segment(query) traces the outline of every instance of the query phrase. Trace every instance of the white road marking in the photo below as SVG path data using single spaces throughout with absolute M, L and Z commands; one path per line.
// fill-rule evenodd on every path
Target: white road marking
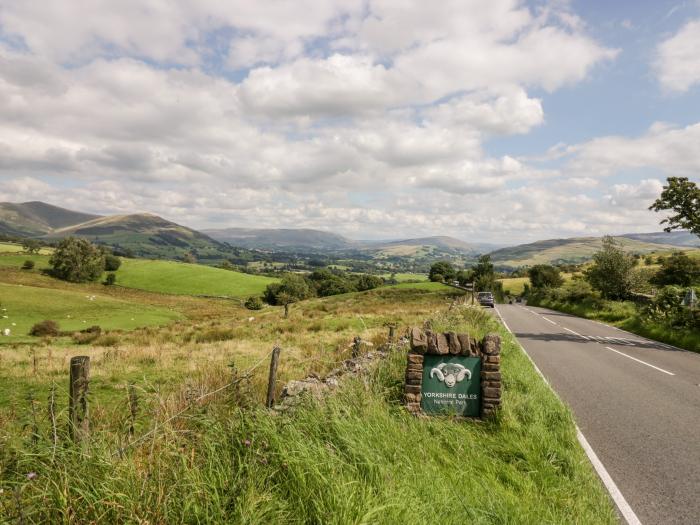
M 613 337 L 606 337 L 606 339 L 614 344 L 620 344 L 628 346 L 635 346 L 635 342 L 626 339 Z
M 636 358 L 624 353 L 612 348 L 606 346 L 605 348 L 609 350 L 631 359 L 645 365 L 655 369 L 666 374 L 673 376 L 676 374 L 668 371 Z
M 575 424 L 577 434 L 577 438 L 580 444 L 603 483 L 628 525 L 641 525 L 640 521 L 628 503 L 601 461 L 596 454 L 590 445 L 579 427 Z M 559 400 L 561 399 L 534 361 L 517 338 L 514 339 L 541 378 Z M 498 309 L 495 310 L 509 333 L 513 333 L 506 323 Z
M 542 318 L 543 319 L 550 323 L 554 325 L 557 325 L 557 323 L 547 318 L 548 317 L 541 316 Z
M 568 328 L 564 327 L 563 328 L 573 334 L 586 340 L 589 340 L 589 337 L 587 336 L 582 335 Z
M 578 427 L 576 427 L 578 440 L 592 464 L 614 501 L 626 521 L 630 525 L 641 525 L 640 521 L 628 503 L 596 454 L 581 431 Z

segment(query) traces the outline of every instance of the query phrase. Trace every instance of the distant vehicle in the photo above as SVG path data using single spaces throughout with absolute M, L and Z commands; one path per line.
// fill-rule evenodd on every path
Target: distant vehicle
M 522 299 L 519 295 L 517 298 L 516 296 L 516 303 L 522 303 Z
M 450 283 L 455 286 L 459 286 L 460 284 L 458 280 L 454 280 Z
M 478 303 L 482 306 L 487 306 L 495 309 L 495 303 L 493 295 L 491 292 L 479 292 L 477 296 Z

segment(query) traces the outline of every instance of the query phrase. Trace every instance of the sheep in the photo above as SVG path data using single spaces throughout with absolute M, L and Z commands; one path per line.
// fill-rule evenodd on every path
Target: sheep
M 441 363 L 430 371 L 430 378 L 437 377 L 439 381 L 443 381 L 448 388 L 452 388 L 457 383 L 465 379 L 471 380 L 471 371 L 462 365 L 454 363 Z

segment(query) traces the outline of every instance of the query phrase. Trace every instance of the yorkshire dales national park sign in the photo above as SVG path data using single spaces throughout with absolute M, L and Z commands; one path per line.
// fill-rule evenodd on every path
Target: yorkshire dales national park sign
M 406 372 L 405 394 L 406 406 L 414 414 L 438 415 L 443 414 L 455 415 L 463 417 L 487 417 L 492 414 L 500 404 L 501 390 L 500 361 L 500 337 L 495 334 L 489 334 L 481 341 L 476 341 L 467 334 L 439 333 L 413 328 L 411 332 L 411 349 L 409 353 Z

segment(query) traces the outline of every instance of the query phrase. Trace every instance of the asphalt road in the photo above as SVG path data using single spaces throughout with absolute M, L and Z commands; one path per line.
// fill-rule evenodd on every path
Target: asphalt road
M 497 306 L 502 318 L 560 397 L 572 408 L 578 426 L 636 516 L 642 524 L 700 524 L 700 354 L 678 350 L 602 324 L 547 309 L 515 304 Z

